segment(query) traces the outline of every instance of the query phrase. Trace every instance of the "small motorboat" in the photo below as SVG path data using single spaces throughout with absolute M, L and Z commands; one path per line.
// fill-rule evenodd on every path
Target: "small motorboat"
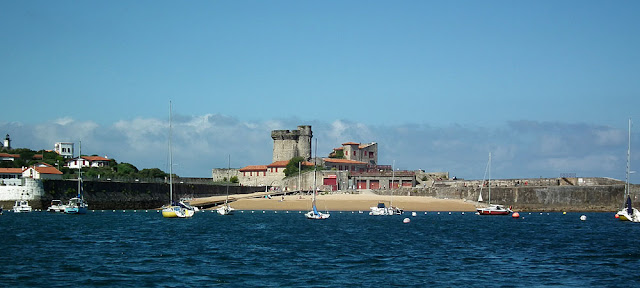
M 66 207 L 62 202 L 61 200 L 52 200 L 50 205 L 47 209 L 47 212 L 64 213 L 65 211 L 65 207 Z
M 25 213 L 32 212 L 32 208 L 28 203 L 28 201 L 24 200 L 17 200 L 14 205 L 13 208 L 13 212 L 16 213 Z
M 478 215 L 508 215 L 513 212 L 510 208 L 507 208 L 502 205 L 501 205 L 494 204 L 487 207 L 481 208 L 477 208 L 477 211 Z

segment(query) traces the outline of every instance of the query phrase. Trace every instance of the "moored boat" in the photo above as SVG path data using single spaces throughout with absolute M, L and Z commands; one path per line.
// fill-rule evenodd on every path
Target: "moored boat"
M 475 214 L 482 215 L 508 215 L 513 212 L 511 209 L 511 207 L 507 208 L 503 205 L 495 204 L 491 205 L 491 153 L 489 153 L 489 158 L 485 172 L 485 178 L 488 170 L 488 179 L 487 183 L 488 189 L 488 201 L 486 207 L 476 207 L 477 213 Z M 484 178 L 483 180 L 478 199 L 478 203 L 483 201 L 482 194 L 482 189 L 484 186 Z
M 52 200 L 50 206 L 47 208 L 47 212 L 58 212 L 62 213 L 65 211 L 65 207 L 66 207 L 62 202 L 61 200 Z
M 27 200 L 17 200 L 14 205 L 13 208 L 13 212 L 16 213 L 25 213 L 32 212 L 32 207 L 29 205 Z
M 181 201 L 177 203 L 173 201 L 173 178 L 172 165 L 173 167 L 172 158 L 172 134 L 172 120 L 171 101 L 170 103 L 169 131 L 169 188 L 170 200 L 169 204 L 162 207 L 162 216 L 165 218 L 191 218 L 195 213 L 196 209 L 184 201 Z
M 318 191 L 316 184 L 316 176 L 317 168 L 318 167 L 314 166 L 314 180 L 312 200 L 312 210 L 304 214 L 307 219 L 316 220 L 322 220 L 327 219 L 331 216 L 328 212 L 324 213 L 322 213 L 317 210 L 316 203 L 316 195 Z M 316 145 L 315 149 L 317 150 L 317 138 L 316 141 Z M 317 152 L 313 153 L 317 155 Z
M 84 200 L 80 194 L 78 197 L 71 198 L 68 203 L 64 209 L 64 213 L 67 214 L 86 214 L 88 210 L 88 205 Z
M 507 208 L 502 205 L 492 204 L 494 205 L 489 205 L 489 207 L 477 208 L 477 213 L 480 215 L 508 215 L 513 212 L 510 208 Z
M 625 191 L 624 195 L 626 200 L 625 200 L 623 209 L 617 212 L 616 216 L 619 220 L 624 221 L 636 222 L 640 222 L 640 211 L 634 207 L 632 205 L 630 194 L 629 184 L 630 166 L 631 130 L 631 119 L 629 119 L 628 140 L 627 162 L 626 169 L 626 176 Z

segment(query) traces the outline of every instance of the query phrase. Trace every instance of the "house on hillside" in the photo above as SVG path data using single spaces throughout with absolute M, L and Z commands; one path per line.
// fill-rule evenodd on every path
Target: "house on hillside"
M 0 168 L 0 179 L 4 180 L 15 179 L 20 179 L 22 175 L 23 169 L 24 168 Z
M 63 173 L 54 167 L 48 164 L 44 163 L 39 163 L 27 168 L 22 171 L 22 178 L 42 179 L 46 179 L 61 180 Z
M 16 158 L 20 158 L 20 155 L 18 154 L 12 154 L 4 153 L 0 153 L 0 161 L 15 161 Z
M 74 143 L 68 142 L 58 142 L 54 144 L 54 151 L 58 154 L 62 156 L 66 159 L 71 158 L 73 158 L 74 152 Z
M 72 169 L 77 169 L 81 167 L 83 168 L 88 167 L 108 167 L 110 159 L 105 157 L 95 156 L 83 156 L 77 157 L 69 160 L 64 166 Z

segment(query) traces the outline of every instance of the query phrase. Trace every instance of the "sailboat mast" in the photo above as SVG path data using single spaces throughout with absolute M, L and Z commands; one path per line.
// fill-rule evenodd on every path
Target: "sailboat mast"
M 628 131 L 628 147 L 627 156 L 626 175 L 625 196 L 625 200 L 630 194 L 629 186 L 630 166 L 630 157 L 631 137 L 631 129 L 632 123 L 631 118 L 629 118 Z
M 80 198 L 82 194 L 81 195 L 82 183 L 82 173 L 81 169 L 82 165 L 81 159 L 81 141 L 79 141 L 79 147 L 78 166 L 78 198 Z
M 317 173 L 317 166 L 316 159 L 314 159 L 314 177 L 313 194 L 312 203 L 314 208 L 316 205 L 316 201 L 317 185 L 317 181 L 316 177 Z M 317 157 L 317 139 L 315 139 L 316 144 L 315 147 L 314 153 Z
M 171 102 L 170 100 L 169 131 L 169 172 L 170 197 L 170 205 L 173 205 L 173 196 L 172 198 L 173 191 L 172 174 L 173 176 L 172 169 L 172 165 L 173 167 L 172 160 L 172 107 Z
M 227 183 L 226 188 L 226 197 L 225 204 L 228 208 L 229 189 L 229 183 Z M 230 153 L 228 156 L 228 182 L 230 182 L 230 177 L 229 179 L 230 173 Z
M 489 154 L 488 171 L 488 205 L 490 205 L 491 199 L 491 151 Z

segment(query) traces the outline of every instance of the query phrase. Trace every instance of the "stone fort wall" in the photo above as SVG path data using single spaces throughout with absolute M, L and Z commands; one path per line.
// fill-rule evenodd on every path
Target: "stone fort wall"
M 274 141 L 273 148 L 273 162 L 280 161 L 287 161 L 294 157 L 300 156 L 307 160 L 311 159 L 311 147 L 312 131 L 310 125 L 300 125 L 297 130 L 274 130 L 271 132 L 271 136 Z

